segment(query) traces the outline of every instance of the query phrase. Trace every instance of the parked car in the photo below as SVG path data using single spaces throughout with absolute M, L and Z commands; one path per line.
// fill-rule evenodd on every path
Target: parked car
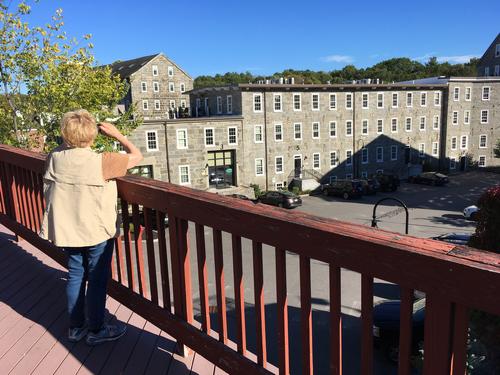
M 400 185 L 400 180 L 398 176 L 397 175 L 380 173 L 372 176 L 372 178 L 376 180 L 379 184 L 380 185 L 379 190 L 382 191 L 386 192 L 390 191 L 392 192 L 397 190 Z
M 268 191 L 264 193 L 258 197 L 258 202 L 270 205 L 287 208 L 294 208 L 302 205 L 302 201 L 300 197 L 288 191 L 284 190 L 278 191 Z
M 151 209 L 151 221 L 152 229 L 154 230 L 158 230 L 157 220 L 156 215 L 156 211 L 155 209 Z M 143 210 L 139 210 L 139 218 L 140 224 L 141 226 L 145 226 L 145 220 Z M 169 225 L 169 219 L 167 214 L 165 214 L 165 216 L 163 220 L 163 224 L 164 228 L 168 227 Z M 130 219 L 133 224 L 133 218 L 131 217 Z
M 400 313 L 401 305 L 401 301 L 396 300 L 381 303 L 374 306 L 373 313 L 373 333 L 375 345 L 382 349 L 390 361 L 398 362 L 399 346 Z M 426 299 L 422 298 L 413 302 L 412 333 L 412 350 L 413 354 L 417 354 L 423 342 L 424 330 L 425 306 Z
M 363 187 L 363 194 L 367 195 L 371 195 L 375 194 L 379 191 L 380 187 L 380 186 L 379 182 L 375 179 L 363 179 L 361 180 Z
M 242 194 L 230 194 L 232 195 L 228 195 L 231 197 L 244 200 L 249 200 L 251 199 L 247 196 Z
M 478 219 L 477 218 L 479 211 L 478 207 L 474 205 L 472 205 L 465 208 L 464 207 L 463 214 L 466 219 L 469 219 L 474 221 Z
M 470 233 L 447 233 L 439 236 L 433 237 L 432 236 L 433 239 L 450 243 L 460 245 L 467 245 L 470 239 L 471 235 Z
M 410 183 L 425 184 L 433 185 L 437 186 L 441 186 L 449 182 L 448 176 L 438 172 L 425 172 L 415 176 L 410 176 L 408 180 Z
M 327 196 L 331 195 L 340 196 L 345 199 L 349 199 L 361 196 L 364 191 L 363 184 L 361 180 L 337 180 L 332 182 L 328 184 L 322 185 L 321 190 L 322 188 L 323 195 Z

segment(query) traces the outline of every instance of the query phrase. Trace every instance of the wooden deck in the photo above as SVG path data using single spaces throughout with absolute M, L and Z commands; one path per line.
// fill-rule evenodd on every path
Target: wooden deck
M 65 292 L 66 270 L 46 255 L 25 241 L 16 244 L 14 234 L 4 227 L 0 225 L 0 374 L 9 374 L 135 374 L 225 374 L 201 356 L 192 352 L 186 359 L 175 353 L 176 342 L 173 338 L 146 320 L 112 298 L 108 297 L 106 306 L 108 318 L 127 323 L 127 334 L 119 340 L 94 347 L 87 346 L 83 341 L 74 345 L 66 339 L 68 323 Z

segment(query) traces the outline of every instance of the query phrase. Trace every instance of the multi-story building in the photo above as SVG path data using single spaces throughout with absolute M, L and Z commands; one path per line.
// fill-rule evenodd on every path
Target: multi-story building
M 193 88 L 193 80 L 187 73 L 171 60 L 161 53 L 153 55 L 147 56 L 125 61 L 118 61 L 110 65 L 113 73 L 117 74 L 128 83 L 129 89 L 126 95 L 120 103 L 119 110 L 126 111 L 133 103 L 136 108 L 136 113 L 140 114 L 144 120 L 174 118 L 183 116 L 188 107 L 189 96 L 185 93 Z
M 477 76 L 500 76 L 500 32 L 485 52 L 479 61 L 478 65 Z

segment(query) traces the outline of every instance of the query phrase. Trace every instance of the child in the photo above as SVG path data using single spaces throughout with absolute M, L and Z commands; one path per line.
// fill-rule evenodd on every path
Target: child
M 68 255 L 68 271 L 67 294 L 70 323 L 68 338 L 70 342 L 77 342 L 86 336 L 87 345 L 95 345 L 103 342 L 119 339 L 125 332 L 126 326 L 104 324 L 104 318 L 107 282 L 109 278 L 115 237 L 119 236 L 119 228 L 117 224 L 117 186 L 113 179 L 125 175 L 127 170 L 137 165 L 142 159 L 142 154 L 114 125 L 107 123 L 97 125 L 91 114 L 84 109 L 65 113 L 61 122 L 61 130 L 64 144 L 51 152 L 47 159 L 44 180 L 44 196 L 47 203 L 40 235 L 63 249 Z M 95 153 L 90 147 L 96 138 L 98 130 L 121 143 L 128 154 L 110 153 Z M 84 318 L 87 309 L 87 319 Z

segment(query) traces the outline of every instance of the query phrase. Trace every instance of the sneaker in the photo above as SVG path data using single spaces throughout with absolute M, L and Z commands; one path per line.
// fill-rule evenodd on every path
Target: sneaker
M 123 336 L 126 331 L 126 325 L 119 325 L 121 326 L 114 325 L 106 324 L 96 333 L 89 331 L 87 335 L 86 343 L 91 346 L 99 344 L 104 342 L 116 340 Z
M 68 333 L 68 340 L 71 342 L 78 342 L 88 334 L 88 329 L 87 325 L 83 325 L 85 326 L 73 328 L 69 328 Z

